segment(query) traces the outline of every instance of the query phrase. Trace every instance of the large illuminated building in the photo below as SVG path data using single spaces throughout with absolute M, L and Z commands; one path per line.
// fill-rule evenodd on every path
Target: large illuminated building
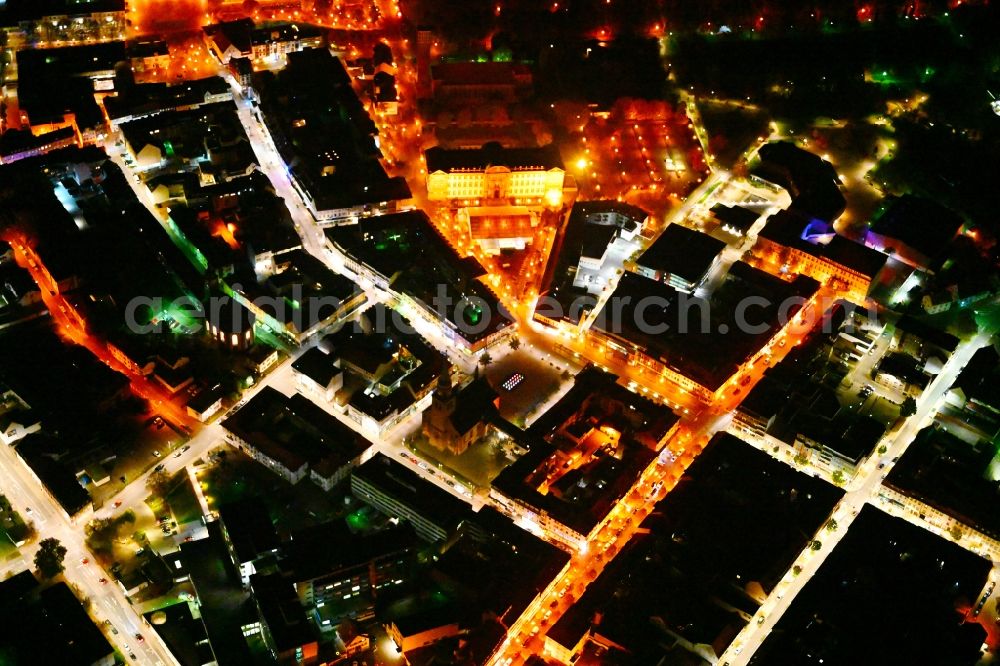
M 123 38 L 126 26 L 125 0 L 2 0 L 0 4 L 0 31 L 7 37 L 7 45 L 17 47 L 22 46 L 47 47 L 119 40 Z
M 805 275 L 824 283 L 829 283 L 853 303 L 864 304 L 873 285 L 877 282 L 888 261 L 887 255 L 835 233 L 830 225 L 816 221 L 811 222 L 788 211 L 780 211 L 769 218 L 752 250 L 762 267 L 775 275 Z
M 458 219 L 468 226 L 470 237 L 489 253 L 497 253 L 506 249 L 524 249 L 531 241 L 543 210 L 557 210 L 573 202 L 576 194 L 575 180 L 565 172 L 557 147 L 553 145 L 537 148 L 506 148 L 497 143 L 488 143 L 477 149 L 447 149 L 436 147 L 426 151 L 428 198 L 432 201 L 444 202 L 457 210 Z
M 257 25 L 250 19 L 242 19 L 203 27 L 204 39 L 211 52 L 224 64 L 228 64 L 231 59 L 243 57 L 253 60 L 277 59 L 282 56 L 308 48 L 321 48 L 325 42 L 323 31 L 313 26 L 281 23 Z
M 489 143 L 478 149 L 464 149 L 452 150 L 435 147 L 426 151 L 428 178 L 428 198 L 434 201 L 446 201 L 460 205 L 522 205 L 560 204 L 568 179 L 557 149 L 552 145 L 539 148 L 505 148 L 495 143 Z

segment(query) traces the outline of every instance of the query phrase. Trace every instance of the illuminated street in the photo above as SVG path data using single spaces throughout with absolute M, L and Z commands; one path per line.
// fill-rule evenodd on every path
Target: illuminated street
M 0 652 L 3 663 L 395 665 L 527 666 L 700 663 L 714 666 L 900 663 L 994 664 L 999 648 L 1000 523 L 994 505 L 1000 474 L 1000 286 L 994 189 L 1000 151 L 997 9 L 984 0 L 802 5 L 776 0 L 744 8 L 633 2 L 389 0 L 92 0 L 70 3 L 0 0 L 0 497 Z

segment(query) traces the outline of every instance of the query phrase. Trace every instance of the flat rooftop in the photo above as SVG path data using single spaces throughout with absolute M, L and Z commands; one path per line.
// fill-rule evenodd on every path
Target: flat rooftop
M 679 276 L 687 282 L 696 283 L 704 277 L 714 261 L 726 246 L 724 242 L 698 231 L 692 230 L 677 224 L 670 224 L 637 260 L 637 264 L 650 269 Z
M 332 457 L 345 464 L 362 453 L 369 444 L 350 428 L 300 394 L 287 397 L 272 387 L 265 387 L 240 409 L 226 418 L 222 423 L 223 427 L 237 435 L 259 450 L 293 470 L 298 469 L 303 464 L 314 464 Z
M 392 499 L 439 525 L 447 531 L 455 528 L 472 514 L 469 505 L 433 484 L 425 480 L 411 470 L 381 453 L 379 453 L 353 471 L 353 476 L 370 484 Z
M 872 224 L 869 232 L 899 240 L 927 257 L 934 258 L 942 254 L 964 224 L 964 220 L 956 213 L 932 200 L 910 195 L 906 195 L 893 199 L 887 208 Z
M 780 329 L 782 306 L 791 299 L 809 299 L 820 286 L 814 279 L 799 275 L 790 283 L 739 262 L 735 262 L 720 286 L 706 299 L 690 297 L 665 284 L 628 272 L 624 273 L 593 324 L 594 330 L 639 348 L 646 354 L 710 390 L 715 390 L 726 381 Z M 744 311 L 740 305 L 748 302 L 761 304 Z M 739 321 L 736 312 L 744 312 L 746 321 Z M 785 310 L 789 315 L 794 313 L 794 308 Z
M 763 145 L 758 152 L 760 163 L 754 170 L 754 174 L 783 187 L 789 192 L 792 200 L 791 208 L 807 218 L 831 222 L 841 215 L 846 207 L 846 200 L 841 192 L 838 174 L 831 164 L 819 156 L 800 148 L 790 141 L 773 141 Z
M 33 125 L 61 123 L 66 113 L 75 113 L 78 126 L 82 129 L 100 126 L 104 121 L 104 116 L 94 97 L 94 85 L 90 77 L 99 73 L 104 74 L 112 72 L 116 64 L 128 60 L 124 41 L 106 43 L 39 49 L 18 50 L 16 55 L 18 72 L 18 102 L 21 110 L 27 112 Z
M 996 498 L 1000 483 L 995 479 L 996 446 L 985 439 L 971 444 L 937 426 L 931 426 L 921 431 L 893 468 L 886 481 L 888 485 L 947 514 L 995 538 L 1000 539 L 1000 517 L 996 510 Z

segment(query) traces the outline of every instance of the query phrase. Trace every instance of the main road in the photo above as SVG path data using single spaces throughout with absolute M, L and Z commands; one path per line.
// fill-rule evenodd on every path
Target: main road
M 14 508 L 27 520 L 33 522 L 38 538 L 57 538 L 67 550 L 63 575 L 67 582 L 76 589 L 77 595 L 89 601 L 91 614 L 99 623 L 108 620 L 118 633 L 111 632 L 108 636 L 113 646 L 134 663 L 164 666 L 178 663 L 154 631 L 149 631 L 144 619 L 137 613 L 118 585 L 102 570 L 86 547 L 81 526 L 74 524 L 56 501 L 42 488 L 34 475 L 12 447 L 0 445 L 0 476 L 3 480 L 3 490 Z M 37 542 L 21 550 L 24 557 L 30 561 L 37 548 Z M 137 640 L 136 635 L 144 636 L 144 641 Z

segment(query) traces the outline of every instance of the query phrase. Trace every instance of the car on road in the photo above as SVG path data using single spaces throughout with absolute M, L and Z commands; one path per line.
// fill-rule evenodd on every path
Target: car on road
M 137 633 L 136 633 L 134 637 L 139 643 L 144 642 L 144 638 L 141 634 Z
M 158 458 L 162 457 L 162 455 L 158 450 L 154 450 L 152 453 L 153 456 L 157 458 Z
M 108 580 L 105 578 L 100 578 L 99 581 L 102 584 L 107 584 Z
M 116 500 L 114 503 L 114 507 L 117 508 L 121 506 L 122 504 L 122 500 Z
M 81 564 L 85 564 L 83 565 L 89 564 L 90 561 L 89 558 L 85 557 L 81 559 Z
M 186 445 L 181 448 L 181 452 L 186 452 L 191 449 L 190 445 Z

